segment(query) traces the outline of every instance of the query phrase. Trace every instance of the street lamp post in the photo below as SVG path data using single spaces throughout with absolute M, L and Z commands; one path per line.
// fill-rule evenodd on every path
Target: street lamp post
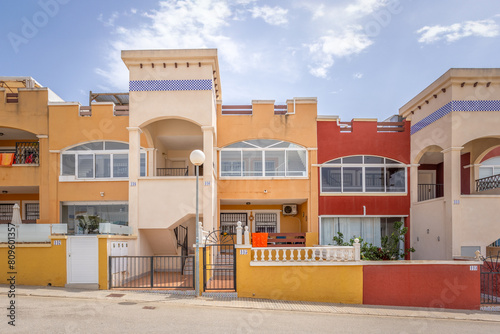
M 195 293 L 197 297 L 200 296 L 200 291 L 199 287 L 200 281 L 199 258 L 199 244 L 200 240 L 199 221 L 199 200 L 198 196 L 199 188 L 199 166 L 203 164 L 205 160 L 205 154 L 200 150 L 193 150 L 190 155 L 190 160 L 193 165 L 195 165 L 196 175 L 196 216 L 195 220 L 196 236 L 196 241 L 195 264 Z

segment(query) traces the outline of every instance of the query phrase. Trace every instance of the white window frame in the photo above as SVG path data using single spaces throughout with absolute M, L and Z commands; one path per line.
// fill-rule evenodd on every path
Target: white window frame
M 273 146 L 283 142 L 294 144 L 289 142 L 277 140 L 276 143 L 264 148 L 260 147 L 250 148 L 224 148 L 220 149 L 219 156 L 220 163 L 219 176 L 222 179 L 256 179 L 254 178 L 263 179 L 283 178 L 304 179 L 308 179 L 309 163 L 308 151 L 305 147 L 295 148 L 273 148 Z M 277 151 L 284 152 L 284 156 L 285 172 L 283 176 L 266 176 L 265 163 L 265 152 L 270 152 L 272 151 Z M 222 159 L 222 152 L 240 152 L 240 165 L 241 167 L 239 175 L 223 175 L 222 167 L 224 162 Z M 245 164 L 243 158 L 243 152 L 247 151 L 254 152 L 261 152 L 261 175 L 243 175 L 245 168 L 244 169 Z M 295 171 L 288 171 L 288 152 L 292 151 L 300 151 L 305 153 L 305 169 L 300 176 L 289 175 L 289 173 L 298 173 Z M 250 166 L 254 166 L 253 162 Z
M 60 163 L 60 170 L 59 181 L 109 181 L 125 181 L 129 179 L 129 177 L 115 177 L 113 169 L 114 167 L 114 160 L 113 158 L 115 154 L 125 155 L 129 156 L 129 149 L 119 150 L 94 150 L 96 151 L 88 150 L 69 150 L 72 148 L 78 146 L 87 144 L 93 142 L 88 142 L 84 143 L 80 143 L 67 148 L 60 153 L 59 161 Z M 78 157 L 80 155 L 92 155 L 93 171 L 93 177 L 87 178 L 89 177 L 82 178 L 78 177 L 79 168 Z M 96 177 L 95 163 L 96 159 L 96 155 L 110 155 L 110 177 Z M 75 171 L 74 175 L 62 175 L 63 167 L 63 155 L 75 155 Z M 146 164 L 146 177 L 147 175 L 147 152 L 142 147 L 140 150 L 140 157 L 144 157 Z M 111 142 L 129 144 L 126 142 L 107 140 L 101 140 L 100 142 Z M 103 144 L 103 148 L 105 148 L 105 144 Z M 139 160 L 140 165 L 140 159 Z
M 378 194 L 388 195 L 393 194 L 407 194 L 408 190 L 408 165 L 398 162 L 398 164 L 385 163 L 383 164 L 370 164 L 364 163 L 364 157 L 368 156 L 382 158 L 397 161 L 397 160 L 381 156 L 367 155 L 357 155 L 353 156 L 345 156 L 329 160 L 329 162 L 334 160 L 359 156 L 363 157 L 363 163 L 344 163 L 334 164 L 324 163 L 320 165 L 320 195 L 338 194 L 349 195 L 364 194 L 366 193 L 375 195 Z M 348 167 L 361 168 L 362 172 L 362 191 L 352 192 L 344 192 L 344 168 L 350 168 Z M 370 168 L 372 167 L 384 169 L 384 191 L 366 191 L 366 168 Z M 387 191 L 386 177 L 387 173 L 387 168 L 403 168 L 405 173 L 404 178 L 404 191 Z M 340 184 L 340 191 L 323 191 L 323 168 L 340 168 L 340 173 L 341 177 Z
M 408 215 L 322 215 L 320 216 L 319 217 L 319 236 L 318 240 L 320 244 L 322 239 L 323 233 L 323 228 L 322 219 L 325 218 L 400 218 L 404 228 L 405 221 L 408 217 Z M 350 236 L 344 236 L 344 242 L 349 242 L 350 238 Z M 400 249 L 403 250 L 405 246 L 403 242 L 402 245 L 400 243 Z

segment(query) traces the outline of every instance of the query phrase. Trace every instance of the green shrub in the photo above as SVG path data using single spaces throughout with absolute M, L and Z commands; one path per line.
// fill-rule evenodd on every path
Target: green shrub
M 399 246 L 400 242 L 404 242 L 405 235 L 408 231 L 408 228 L 403 226 L 403 222 L 394 222 L 394 232 L 389 236 L 383 236 L 381 239 L 381 247 L 377 247 L 370 243 L 364 242 L 362 238 L 359 238 L 361 260 L 394 260 L 403 259 L 408 254 L 416 251 L 413 247 L 401 250 Z M 341 232 L 337 232 L 337 236 L 334 236 L 333 240 L 337 246 L 352 246 L 356 237 L 351 238 L 348 243 L 344 241 L 344 236 Z

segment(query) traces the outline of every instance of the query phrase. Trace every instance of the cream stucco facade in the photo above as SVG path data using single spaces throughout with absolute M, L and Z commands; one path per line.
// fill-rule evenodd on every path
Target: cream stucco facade
M 479 177 L 479 167 L 483 157 L 500 145 L 500 69 L 451 69 L 400 109 L 400 115 L 410 120 L 412 125 L 411 146 L 411 194 L 412 244 L 416 250 L 413 259 L 449 259 L 473 256 L 475 250 L 480 250 L 482 254 L 486 254 L 485 247 L 500 237 L 500 223 L 497 212 L 500 199 L 498 188 L 487 191 L 477 191 L 477 181 Z

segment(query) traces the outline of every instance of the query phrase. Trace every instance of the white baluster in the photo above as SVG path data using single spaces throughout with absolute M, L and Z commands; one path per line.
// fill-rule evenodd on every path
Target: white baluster
M 322 262 L 324 260 L 323 251 L 321 248 L 319 250 L 318 248 L 319 257 L 319 261 Z
M 326 260 L 329 261 L 331 260 L 330 255 L 331 250 L 329 249 L 327 249 L 326 252 Z
M 275 251 L 275 262 L 278 262 L 279 260 L 279 251 L 277 248 Z
M 270 249 L 268 251 L 268 262 L 271 262 L 272 260 L 272 251 L 274 250 Z
M 283 260 L 284 262 L 288 261 L 287 249 L 285 248 L 283 248 Z
M 293 263 L 294 259 L 294 250 L 292 247 L 290 250 L 290 261 L 292 261 Z
M 254 249 L 254 261 L 258 261 L 258 255 L 257 252 L 258 254 L 258 249 Z
M 265 251 L 264 249 L 260 249 L 261 255 L 261 262 L 265 261 Z
M 303 250 L 299 248 L 298 250 L 297 248 L 297 257 L 298 257 L 297 259 L 299 262 L 302 261 L 302 254 L 301 250 Z

